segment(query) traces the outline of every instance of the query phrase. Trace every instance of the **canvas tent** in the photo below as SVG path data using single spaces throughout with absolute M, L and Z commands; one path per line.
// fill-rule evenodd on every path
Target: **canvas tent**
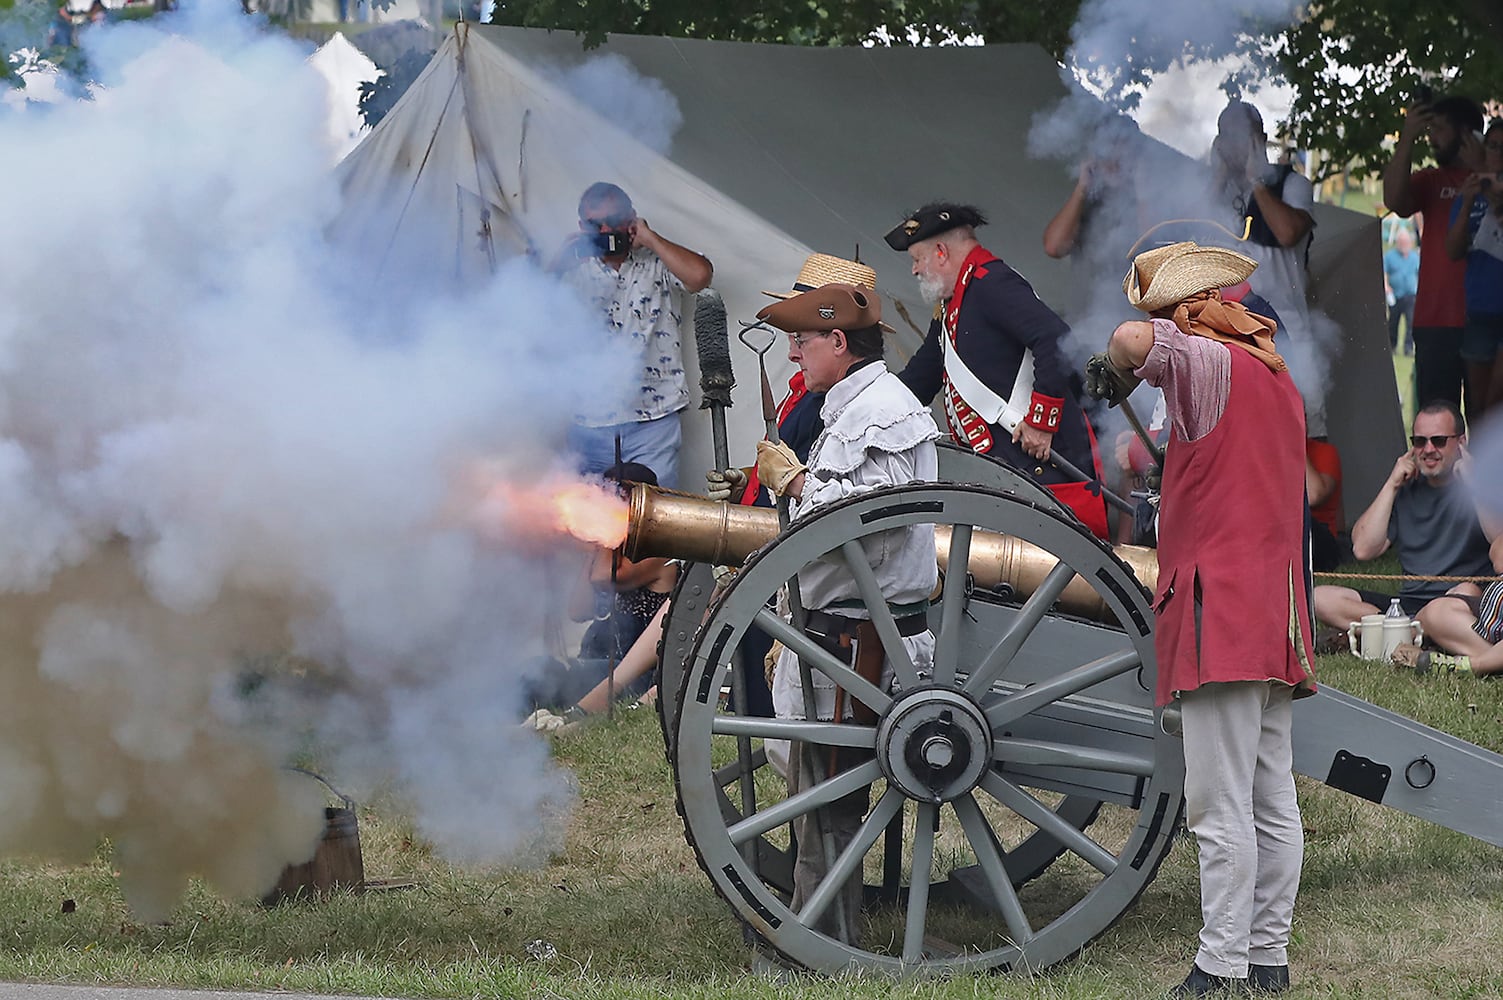
M 308 61 L 324 78 L 328 86 L 328 127 L 330 148 L 335 163 L 357 145 L 365 127 L 359 111 L 360 85 L 375 80 L 382 73 L 371 60 L 351 43 L 342 32 L 337 32 L 310 56 Z
M 657 230 L 708 255 L 733 319 L 750 319 L 766 301 L 761 289 L 786 287 L 807 252 L 859 253 L 878 272 L 879 288 L 923 328 L 930 312 L 919 300 L 906 255 L 889 251 L 880 237 L 913 205 L 939 197 L 973 201 L 988 209 L 995 224 L 983 233 L 987 244 L 1032 281 L 1041 298 L 1056 305 L 1077 294 L 1069 265 L 1043 255 L 1039 234 L 1069 192 L 1073 178 L 1059 163 L 1031 160 L 1022 152 L 1035 115 L 1065 96 L 1057 67 L 1040 48 L 1023 45 L 941 48 L 818 48 L 612 35 L 602 49 L 586 54 L 572 33 L 460 24 L 410 91 L 341 166 L 348 207 L 340 229 L 382 249 L 380 267 L 402 268 L 405 261 L 445 259 L 462 281 L 484 274 L 493 258 L 528 248 L 546 255 L 574 226 L 577 195 L 596 179 L 621 183 Z M 1349 519 L 1375 493 L 1403 442 L 1387 347 L 1377 221 L 1338 209 L 1317 205 L 1318 235 L 1309 258 L 1317 301 L 1342 328 L 1345 344 L 1327 400 L 1329 434 L 1345 461 Z M 565 92 L 557 83 L 560 69 L 612 53 L 675 95 L 683 120 L 666 155 L 657 154 Z M 732 343 L 738 384 L 730 431 L 732 458 L 750 462 L 751 442 L 761 434 L 754 355 Z M 685 485 L 710 463 L 706 420 L 686 420 Z M 901 331 L 897 354 L 911 353 L 919 337 L 892 309 L 887 317 Z M 776 348 L 774 382 L 780 389 L 790 369 Z M 1103 341 L 1103 331 L 1077 331 L 1089 346 Z M 416 219 L 443 219 L 445 229 L 414 225 Z

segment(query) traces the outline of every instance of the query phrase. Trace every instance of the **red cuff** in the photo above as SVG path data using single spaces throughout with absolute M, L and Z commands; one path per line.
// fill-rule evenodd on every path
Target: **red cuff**
M 1050 433 L 1056 433 L 1060 427 L 1064 398 L 1049 397 L 1034 390 L 1032 394 L 1029 410 L 1024 422 L 1032 428 Z

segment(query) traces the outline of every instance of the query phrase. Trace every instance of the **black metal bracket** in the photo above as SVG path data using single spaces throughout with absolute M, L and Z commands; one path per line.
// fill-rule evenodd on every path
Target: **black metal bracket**
M 1393 770 L 1388 766 L 1342 749 L 1336 753 L 1325 781 L 1330 786 L 1376 803 L 1382 803 Z

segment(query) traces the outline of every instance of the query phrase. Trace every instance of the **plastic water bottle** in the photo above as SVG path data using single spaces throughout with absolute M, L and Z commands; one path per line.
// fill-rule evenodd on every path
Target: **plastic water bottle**
M 1396 595 L 1392 600 L 1385 614 L 1385 620 L 1403 620 L 1407 621 L 1408 617 L 1403 610 L 1399 599 Z

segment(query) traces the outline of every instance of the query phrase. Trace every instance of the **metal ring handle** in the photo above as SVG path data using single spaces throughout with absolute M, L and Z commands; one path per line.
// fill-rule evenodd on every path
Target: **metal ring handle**
M 1437 776 L 1436 766 L 1425 756 L 1423 755 L 1409 762 L 1404 771 L 1405 782 L 1415 789 L 1423 789 L 1429 787 Z M 1422 781 L 1416 779 L 1414 772 L 1417 767 L 1421 767 Z

